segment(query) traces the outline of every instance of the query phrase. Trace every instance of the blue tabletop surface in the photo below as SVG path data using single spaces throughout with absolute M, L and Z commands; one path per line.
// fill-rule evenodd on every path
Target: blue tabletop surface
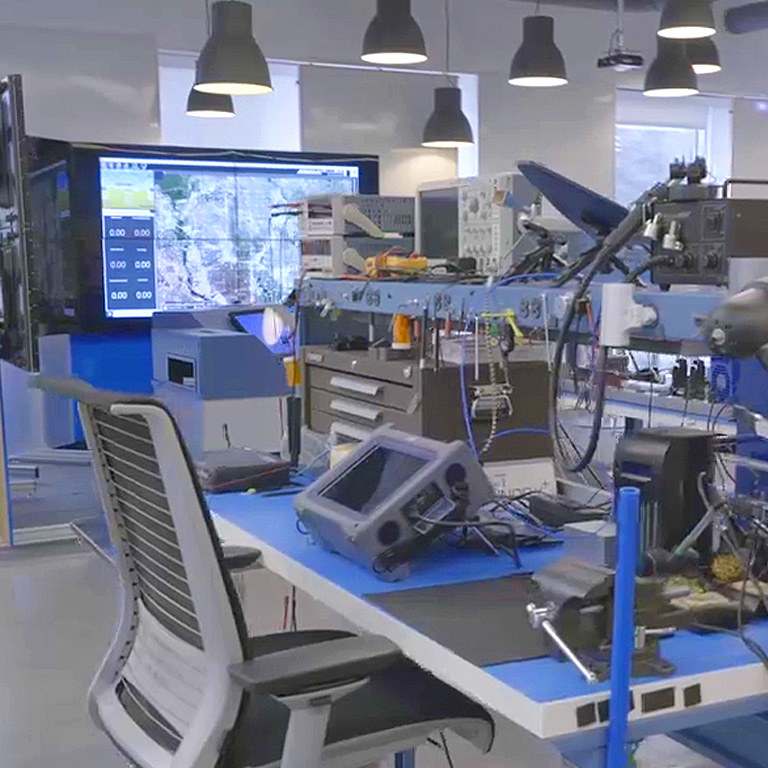
M 559 547 L 534 548 L 521 550 L 523 568 L 519 571 L 508 556 L 495 557 L 480 551 L 457 550 L 450 547 L 437 547 L 417 561 L 410 576 L 401 582 L 390 583 L 379 580 L 374 574 L 336 554 L 328 552 L 315 545 L 297 529 L 292 495 L 272 496 L 240 494 L 225 494 L 209 497 L 211 511 L 273 547 L 292 559 L 357 596 L 492 578 L 534 571 L 552 563 L 560 556 Z M 544 703 L 590 694 L 598 690 L 609 691 L 607 682 L 596 687 L 588 685 L 573 666 L 549 658 L 487 666 L 487 672 L 533 700 Z M 693 675 L 755 663 L 757 659 L 738 638 L 722 634 L 699 635 L 683 631 L 661 643 L 662 656 L 677 667 L 674 677 Z M 749 625 L 747 632 L 768 649 L 768 620 Z M 642 678 L 635 682 L 649 682 L 652 678 Z

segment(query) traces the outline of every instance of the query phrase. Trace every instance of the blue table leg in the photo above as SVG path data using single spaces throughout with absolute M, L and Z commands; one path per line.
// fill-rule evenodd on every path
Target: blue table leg
M 403 751 L 395 754 L 395 768 L 415 768 L 416 761 L 415 760 L 415 749 Z
M 634 642 L 634 600 L 638 553 L 638 538 L 640 495 L 638 488 L 626 487 L 619 490 L 617 509 L 617 531 L 618 547 L 614 594 L 614 609 L 610 671 L 611 692 L 610 701 L 610 718 L 608 728 L 607 768 L 628 768 L 630 763 L 627 740 L 628 716 L 630 709 L 630 683 Z

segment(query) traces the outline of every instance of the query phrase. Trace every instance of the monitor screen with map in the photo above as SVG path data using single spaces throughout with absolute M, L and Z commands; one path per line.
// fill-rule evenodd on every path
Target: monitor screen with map
M 159 311 L 174 311 L 217 306 L 260 304 L 282 301 L 294 286 L 299 270 L 298 218 L 292 205 L 311 195 L 359 192 L 361 171 L 355 164 L 324 164 L 261 162 L 157 157 L 148 152 L 145 158 L 132 153 L 99 155 L 104 301 L 104 311 L 107 318 L 143 318 Z

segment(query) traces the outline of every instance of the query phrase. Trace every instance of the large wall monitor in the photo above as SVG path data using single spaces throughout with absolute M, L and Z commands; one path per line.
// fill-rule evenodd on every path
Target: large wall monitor
M 105 316 L 115 318 L 149 317 L 156 312 L 200 309 L 206 307 L 281 301 L 294 285 L 300 268 L 297 218 L 291 215 L 289 206 L 311 195 L 358 192 L 359 167 L 348 165 L 174 159 L 111 154 L 99 157 Z

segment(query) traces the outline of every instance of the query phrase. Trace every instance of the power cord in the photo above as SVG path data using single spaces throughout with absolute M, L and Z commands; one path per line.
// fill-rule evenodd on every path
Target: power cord
M 656 266 L 662 266 L 669 265 L 674 260 L 669 256 L 654 256 L 644 261 L 627 275 L 624 282 L 629 283 L 633 283 L 646 271 Z

